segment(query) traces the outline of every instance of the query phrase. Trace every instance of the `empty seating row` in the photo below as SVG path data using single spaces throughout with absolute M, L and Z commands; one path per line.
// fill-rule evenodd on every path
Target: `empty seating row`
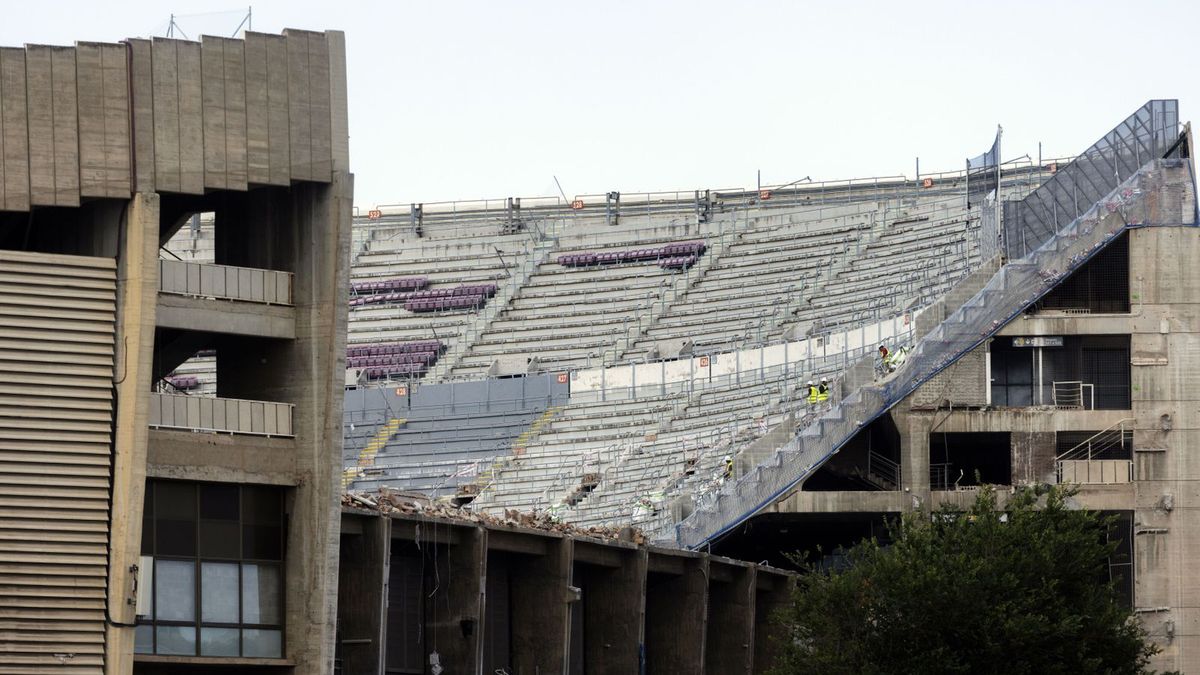
M 194 390 L 199 386 L 200 382 L 198 376 L 190 375 L 175 375 L 167 376 L 164 380 L 176 390 L 185 391 Z
M 392 291 L 410 291 L 425 288 L 429 283 L 429 276 L 415 276 L 371 281 L 355 282 L 351 284 L 351 293 L 363 295 Z
M 414 352 L 410 353 L 397 354 L 382 356 L 356 356 L 347 358 L 347 368 L 387 367 L 388 366 L 413 363 L 427 365 L 432 363 L 439 357 L 437 352 Z
M 656 261 L 665 267 L 664 261 L 700 256 L 708 249 L 704 241 L 690 241 L 669 244 L 659 248 L 646 248 L 618 251 L 577 253 L 560 255 L 557 260 L 558 264 L 567 267 L 573 267 L 634 262 Z
M 394 354 L 403 354 L 417 352 L 440 352 L 444 350 L 445 346 L 442 342 L 435 340 L 419 341 L 399 343 L 353 345 L 347 348 L 347 357 L 378 356 Z

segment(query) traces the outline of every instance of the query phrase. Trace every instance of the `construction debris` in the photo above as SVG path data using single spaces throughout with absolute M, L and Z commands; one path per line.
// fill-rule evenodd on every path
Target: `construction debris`
M 373 510 L 383 514 L 399 513 L 418 515 L 497 527 L 523 528 L 534 529 L 565 535 L 600 539 L 625 541 L 640 545 L 647 543 L 648 539 L 642 531 L 632 526 L 618 527 L 590 526 L 584 527 L 557 521 L 552 513 L 544 512 L 521 512 L 516 510 L 506 509 L 503 517 L 474 511 L 457 506 L 450 502 L 433 500 L 421 493 L 403 492 L 382 488 L 375 492 L 355 492 L 342 494 L 342 506 Z

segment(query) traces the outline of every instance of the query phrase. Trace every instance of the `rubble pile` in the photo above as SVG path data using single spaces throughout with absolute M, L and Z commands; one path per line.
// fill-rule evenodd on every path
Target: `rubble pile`
M 598 526 L 582 527 L 556 520 L 549 512 L 524 512 L 506 509 L 503 517 L 473 511 L 455 505 L 449 502 L 432 500 L 427 496 L 419 493 L 403 492 L 382 488 L 372 493 L 358 492 L 342 494 L 343 507 L 373 510 L 383 514 L 397 513 L 418 515 L 497 527 L 523 528 L 534 529 L 565 535 L 610 540 L 628 541 L 640 545 L 648 542 L 643 532 L 634 526 L 610 527 Z

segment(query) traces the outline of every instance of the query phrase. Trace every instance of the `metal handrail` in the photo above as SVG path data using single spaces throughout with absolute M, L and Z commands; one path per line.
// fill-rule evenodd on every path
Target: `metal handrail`
M 1087 449 L 1087 458 L 1090 462 L 1093 452 L 1093 442 L 1107 434 L 1117 432 L 1118 436 L 1115 442 L 1124 447 L 1126 440 L 1125 425 L 1133 423 L 1136 418 L 1123 418 L 1106 428 L 1096 433 L 1055 457 L 1055 461 L 1061 461 L 1075 459 L 1074 455 L 1081 449 Z M 1114 443 L 1109 442 L 1102 445 L 1101 450 L 1113 447 Z

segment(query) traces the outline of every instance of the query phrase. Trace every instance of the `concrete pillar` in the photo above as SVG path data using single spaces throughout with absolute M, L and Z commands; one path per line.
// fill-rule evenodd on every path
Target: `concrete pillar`
M 391 538 L 390 521 L 387 517 L 349 516 L 362 530 L 356 533 L 342 533 L 341 538 L 338 595 L 338 621 L 340 637 L 342 672 L 346 675 L 374 675 L 384 672 L 386 613 Z
M 297 484 L 291 502 L 286 561 L 286 632 L 289 657 L 296 662 L 295 675 L 326 675 L 332 671 L 340 518 L 343 395 L 352 184 L 350 175 L 338 172 L 330 185 L 297 182 L 292 188 L 295 241 L 292 258 L 298 262 L 295 272 L 296 339 L 286 343 L 273 367 L 278 386 L 262 392 L 265 399 L 294 403 L 295 461 Z
M 451 539 L 449 545 L 440 550 L 436 562 L 436 577 L 440 582 L 426 602 L 426 629 L 431 636 L 426 645 L 436 645 L 441 665 L 447 673 L 473 673 L 479 670 L 483 636 L 482 623 L 485 595 L 487 531 L 480 527 L 454 529 L 457 535 Z
M 901 461 L 902 483 L 905 491 L 917 500 L 910 499 L 904 508 L 912 509 L 928 505 L 930 496 L 930 472 L 929 427 L 931 423 L 931 413 L 913 413 L 897 414 L 897 428 L 901 430 Z
M 514 673 L 561 673 L 567 671 L 570 622 L 570 587 L 572 583 L 572 555 L 573 540 L 565 538 L 547 539 L 545 555 L 529 557 L 522 565 L 513 567 L 510 578 L 511 598 L 511 657 Z
M 118 258 L 118 306 L 115 338 L 116 408 L 114 429 L 111 514 L 120 514 L 115 519 L 110 516 L 107 612 L 111 619 L 106 628 L 106 674 L 125 675 L 132 672 L 136 594 L 136 566 L 140 561 L 142 518 L 148 437 L 148 410 L 154 347 L 158 276 L 159 199 L 156 194 L 137 193 L 130 201 Z
M 647 553 L 644 548 L 625 550 L 604 549 L 604 564 L 584 564 L 580 549 L 597 547 L 576 541 L 576 564 L 573 584 L 582 590 L 582 627 L 573 627 L 572 636 L 580 636 L 582 644 L 572 643 L 572 663 L 583 662 L 587 675 L 621 675 L 640 672 L 644 625 Z
M 689 555 L 679 552 L 652 550 L 650 555 L 647 585 L 645 642 L 647 674 L 652 675 L 678 673 L 702 674 L 704 670 L 709 562 L 707 556 Z
M 754 567 L 746 564 L 734 564 L 711 560 L 710 565 L 710 580 L 707 619 L 708 625 L 705 646 L 705 668 L 708 673 L 734 674 L 739 673 L 750 674 L 753 666 L 756 592 L 755 583 L 756 571 Z
M 780 624 L 776 621 L 778 613 L 790 603 L 794 582 L 792 578 L 776 573 L 769 573 L 759 570 L 755 580 L 753 673 L 765 673 L 776 664 L 784 645 L 785 634 Z

